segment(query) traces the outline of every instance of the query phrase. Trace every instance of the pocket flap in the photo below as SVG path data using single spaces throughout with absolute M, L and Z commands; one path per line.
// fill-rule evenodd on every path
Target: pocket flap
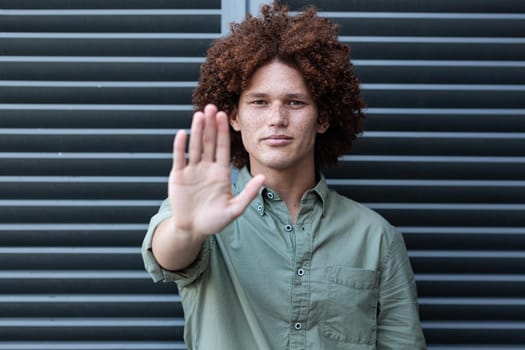
M 372 289 L 377 288 L 377 272 L 374 270 L 370 270 L 357 268 L 353 268 L 344 266 L 329 266 L 327 273 L 329 281 L 334 283 L 356 289 Z

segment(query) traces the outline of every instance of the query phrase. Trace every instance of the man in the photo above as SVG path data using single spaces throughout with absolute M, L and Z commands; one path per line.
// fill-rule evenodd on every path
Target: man
M 414 278 L 401 235 L 376 213 L 329 189 L 320 168 L 335 163 L 340 155 L 349 150 L 355 136 L 362 131 L 362 106 L 358 84 L 349 60 L 349 48 L 337 40 L 337 26 L 317 16 L 313 7 L 296 16 L 289 16 L 285 8 L 276 4 L 263 7 L 261 18 L 249 17 L 241 24 L 232 26 L 231 35 L 217 41 L 209 50 L 193 100 L 199 110 L 193 115 L 188 162 L 185 157 L 187 134 L 180 130 L 174 139 L 172 171 L 169 178 L 168 197 L 152 220 L 143 245 L 143 255 L 146 267 L 156 281 L 177 282 L 186 317 L 185 340 L 190 349 L 425 349 L 425 344 L 419 321 Z M 231 163 L 240 169 L 236 182 L 230 185 Z

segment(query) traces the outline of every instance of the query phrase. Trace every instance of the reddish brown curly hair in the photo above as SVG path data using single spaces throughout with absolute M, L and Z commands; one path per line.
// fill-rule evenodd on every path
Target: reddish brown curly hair
M 193 103 L 197 109 L 202 110 L 207 103 L 212 103 L 229 115 L 236 112 L 241 92 L 247 87 L 250 79 L 256 70 L 276 58 L 296 69 L 301 73 L 318 107 L 318 123 L 328 122 L 330 126 L 325 133 L 317 135 L 315 147 L 316 168 L 336 164 L 339 156 L 349 151 L 357 135 L 362 132 L 364 115 L 361 110 L 364 106 L 357 79 L 352 70 L 349 46 L 340 42 L 337 38 L 339 26 L 324 18 L 319 17 L 315 8 L 310 7 L 300 14 L 293 16 L 289 15 L 287 7 L 280 5 L 277 1 L 272 5 L 264 5 L 261 10 L 262 17 L 254 17 L 249 14 L 241 24 L 231 24 L 231 34 L 216 41 L 208 51 L 206 61 L 201 67 L 199 83 L 193 94 Z M 249 165 L 249 156 L 242 143 L 240 133 L 235 131 L 230 126 L 232 163 L 238 168 Z

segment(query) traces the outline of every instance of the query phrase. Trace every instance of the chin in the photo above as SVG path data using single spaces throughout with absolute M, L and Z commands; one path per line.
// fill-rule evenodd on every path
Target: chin
M 287 170 L 292 168 L 298 165 L 298 164 L 289 159 L 273 159 L 273 160 L 266 162 L 262 164 L 264 167 L 280 171 Z

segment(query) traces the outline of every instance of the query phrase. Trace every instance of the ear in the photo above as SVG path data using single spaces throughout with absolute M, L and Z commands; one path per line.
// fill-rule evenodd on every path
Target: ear
M 318 121 L 317 128 L 317 133 L 322 134 L 326 132 L 330 126 L 330 123 L 327 121 Z
M 239 123 L 238 118 L 237 108 L 233 108 L 235 109 L 231 112 L 229 119 L 229 122 L 231 126 L 234 130 L 239 132 L 240 131 L 240 127 Z

